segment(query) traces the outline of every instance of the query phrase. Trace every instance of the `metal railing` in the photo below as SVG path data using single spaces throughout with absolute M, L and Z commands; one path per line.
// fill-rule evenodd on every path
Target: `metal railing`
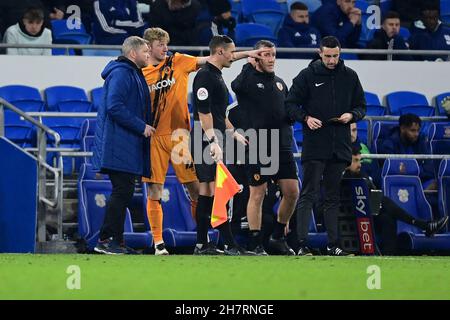
M 63 166 L 61 154 L 57 154 L 57 162 L 56 167 L 49 166 L 46 161 L 47 153 L 47 134 L 53 136 L 56 148 L 59 147 L 61 139 L 58 133 L 26 113 L 0 97 L 0 136 L 5 136 L 5 129 L 4 122 L 5 118 L 4 107 L 8 109 L 33 125 L 37 128 L 37 153 L 36 160 L 38 164 L 38 222 L 37 237 L 39 242 L 45 242 L 46 238 L 46 205 L 56 209 L 58 213 L 58 237 L 62 238 L 63 182 Z M 54 180 L 53 197 L 48 199 L 47 195 L 46 183 L 47 175 L 47 171 L 54 175 Z
M 393 55 L 425 56 L 447 56 L 447 61 L 450 61 L 450 50 L 405 50 L 383 49 L 351 49 L 343 48 L 341 53 L 348 54 L 379 55 L 385 55 L 392 60 Z M 83 44 L 52 44 L 48 45 L 40 44 L 16 44 L 0 43 L 0 48 L 32 48 L 55 49 L 64 49 L 66 55 L 69 55 L 71 49 L 78 50 L 88 49 L 99 50 L 121 50 L 121 45 L 101 45 L 93 44 L 89 45 Z M 209 47 L 205 46 L 171 46 L 170 51 L 196 51 L 202 56 L 209 52 Z M 316 53 L 318 48 L 291 48 L 277 47 L 277 53 Z M 237 47 L 236 50 L 249 50 L 254 49 L 251 47 Z

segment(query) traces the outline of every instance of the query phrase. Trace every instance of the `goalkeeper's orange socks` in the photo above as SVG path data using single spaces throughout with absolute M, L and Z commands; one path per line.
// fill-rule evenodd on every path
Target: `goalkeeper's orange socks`
M 163 224 L 163 213 L 160 200 L 153 200 L 147 197 L 147 213 L 150 226 L 154 241 L 155 245 L 163 242 L 162 232 Z

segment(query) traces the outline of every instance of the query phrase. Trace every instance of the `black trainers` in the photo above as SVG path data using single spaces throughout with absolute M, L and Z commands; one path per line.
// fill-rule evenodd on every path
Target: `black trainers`
M 199 248 L 197 245 L 195 246 L 193 254 L 196 255 L 223 255 L 224 253 L 224 251 L 218 249 L 214 243 L 211 242 L 207 244 L 203 244 L 202 248 Z
M 289 246 L 284 238 L 279 239 L 275 239 L 271 236 L 269 240 L 269 246 L 271 250 L 274 254 L 279 255 L 295 255 L 295 251 L 291 248 Z
M 327 254 L 330 256 L 354 256 L 354 254 L 348 253 L 336 246 L 329 248 L 327 245 Z
M 252 250 L 248 250 L 246 251 L 250 254 L 248 255 L 264 256 L 268 256 L 268 253 L 264 250 L 263 246 L 259 245 Z
M 254 252 L 248 251 L 243 248 L 239 246 L 234 246 L 230 248 L 227 247 L 229 246 L 225 246 L 224 250 L 224 254 L 226 255 L 235 256 L 254 256 L 257 254 Z
M 117 255 L 126 254 L 127 252 L 125 248 L 121 246 L 121 245 L 118 241 L 114 240 L 111 238 L 100 241 L 100 239 L 94 249 L 95 252 L 103 254 L 113 255 Z
M 426 227 L 425 233 L 427 237 L 431 237 L 444 228 L 448 221 L 448 216 L 446 216 L 438 220 L 435 220 L 428 222 L 427 229 Z
M 312 250 L 307 246 L 300 246 L 297 254 L 299 256 L 313 256 Z

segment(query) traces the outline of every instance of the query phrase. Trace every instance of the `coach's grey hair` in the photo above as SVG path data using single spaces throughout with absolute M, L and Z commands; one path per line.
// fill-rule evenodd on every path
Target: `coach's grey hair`
M 138 50 L 141 46 L 149 44 L 147 43 L 149 42 L 140 37 L 136 36 L 131 36 L 127 38 L 126 38 L 122 46 L 122 53 L 124 56 L 128 56 L 131 51 L 134 50 Z

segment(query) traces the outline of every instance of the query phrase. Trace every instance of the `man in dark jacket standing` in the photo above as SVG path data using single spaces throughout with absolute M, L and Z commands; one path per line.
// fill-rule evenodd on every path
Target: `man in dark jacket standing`
M 327 249 L 329 255 L 348 255 L 338 245 L 337 217 L 339 208 L 340 182 L 344 169 L 351 163 L 352 155 L 351 150 L 350 123 L 361 120 L 365 115 L 366 105 L 363 89 L 356 72 L 344 65 L 343 61 L 339 59 L 341 46 L 337 38 L 329 36 L 322 39 L 319 52 L 321 59 L 314 61 L 294 79 L 286 101 L 286 107 L 289 117 L 293 120 L 303 123 L 304 133 L 302 156 L 302 163 L 304 178 L 299 200 L 297 227 L 300 248 L 297 255 L 310 255 L 311 252 L 306 243 L 313 204 L 319 196 L 321 178 L 323 178 L 324 202 L 324 217 L 328 235 L 328 244 Z
M 102 73 L 102 77 L 105 81 L 103 98 L 98 110 L 94 149 L 93 164 L 95 169 L 108 174 L 113 186 L 111 196 L 107 203 L 105 219 L 99 235 L 99 241 L 94 250 L 99 253 L 110 254 L 122 254 L 128 252 L 123 243 L 123 233 L 126 209 L 132 200 L 135 186 L 135 180 L 141 176 L 150 177 L 150 169 L 149 138 L 155 130 L 147 123 L 151 123 L 151 115 L 149 111 L 150 99 L 149 90 L 141 69 L 147 65 L 149 58 L 147 42 L 139 37 L 133 36 L 126 39 L 122 47 L 123 56 L 109 63 Z

